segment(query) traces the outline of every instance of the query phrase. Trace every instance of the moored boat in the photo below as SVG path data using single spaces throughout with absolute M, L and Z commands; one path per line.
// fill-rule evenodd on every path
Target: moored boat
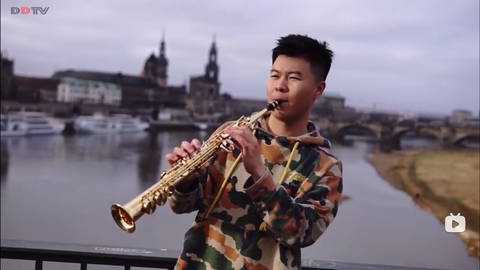
M 149 123 L 141 121 L 141 119 L 135 117 L 135 118 L 129 115 L 121 114 L 116 114 L 111 116 L 112 120 L 120 125 L 120 133 L 124 133 L 137 132 L 144 131 L 149 128 Z
M 80 134 L 104 134 L 121 133 L 140 132 L 146 130 L 149 126 L 149 124 L 141 121 L 140 119 L 132 117 L 128 115 L 119 115 L 106 116 L 102 114 L 97 113 L 92 116 L 81 116 L 76 118 L 74 124 L 76 132 Z
M 2 114 L 1 117 L 1 136 L 2 138 L 7 137 L 14 137 L 25 136 L 27 132 L 27 128 L 26 124 L 21 121 L 10 121 L 10 119 L 6 116 Z
M 48 117 L 45 113 L 39 112 L 16 112 L 4 116 L 7 120 L 6 119 L 7 126 L 5 132 L 5 136 L 19 136 L 28 135 L 26 136 L 35 135 L 50 135 L 59 134 L 63 131 L 65 127 L 65 123 L 55 119 Z M 27 131 L 24 134 L 17 130 L 24 129 Z M 8 126 L 11 122 L 12 128 L 10 133 Z M 2 127 L 2 136 L 4 136 L 3 125 Z

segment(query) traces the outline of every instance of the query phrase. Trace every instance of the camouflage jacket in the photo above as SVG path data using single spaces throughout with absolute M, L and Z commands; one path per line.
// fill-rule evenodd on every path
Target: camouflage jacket
M 221 152 L 214 157 L 207 168 L 207 175 L 198 178 L 194 184 L 195 189 L 186 194 L 175 191 L 169 199 L 171 209 L 178 214 L 198 211 L 194 224 L 185 235 L 183 250 L 178 259 L 176 269 L 215 269 L 219 270 L 242 269 L 301 269 L 301 248 L 312 245 L 323 233 L 336 216 L 342 191 L 342 163 L 331 153 L 329 141 L 321 137 L 314 124 L 310 122 L 308 127 L 309 133 L 299 137 L 285 137 L 272 135 L 268 130 L 265 119 L 261 119 L 257 125 L 256 132 L 264 162 L 270 171 L 266 178 L 248 187 L 249 176 L 241 163 L 237 166 L 220 199 L 207 219 L 205 213 L 213 201 L 229 170 L 241 151 L 236 150 L 231 153 Z M 298 142 L 298 149 L 291 155 L 293 145 Z M 283 183 L 278 182 L 286 170 L 286 177 Z M 292 159 L 288 168 L 286 166 L 290 157 Z

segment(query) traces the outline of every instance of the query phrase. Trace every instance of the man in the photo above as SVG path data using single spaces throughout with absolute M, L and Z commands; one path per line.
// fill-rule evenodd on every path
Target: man
M 272 53 L 272 67 L 267 86 L 268 101 L 278 100 L 283 101 L 278 109 L 262 118 L 254 128 L 255 136 L 248 127 L 233 127 L 224 131 L 240 146 L 231 153 L 219 152 L 206 167 L 199 170 L 198 176 L 179 185 L 169 200 L 172 210 L 178 214 L 198 211 L 194 224 L 185 236 L 183 251 L 178 259 L 176 269 L 216 269 L 220 270 L 241 269 L 301 269 L 301 248 L 312 245 L 323 233 L 336 216 L 342 191 L 342 164 L 332 153 L 329 140 L 322 138 L 309 118 L 315 100 L 321 96 L 326 86 L 325 81 L 331 66 L 333 55 L 327 44 L 302 35 L 289 35 L 280 38 Z M 180 158 L 193 155 L 201 148 L 198 139 L 191 142 L 184 142 L 166 157 L 171 165 Z M 228 184 L 210 215 L 206 215 L 232 165 L 235 169 L 231 178 L 227 179 Z M 228 122 L 216 131 L 224 130 Z M 235 160 L 243 162 L 235 167 Z

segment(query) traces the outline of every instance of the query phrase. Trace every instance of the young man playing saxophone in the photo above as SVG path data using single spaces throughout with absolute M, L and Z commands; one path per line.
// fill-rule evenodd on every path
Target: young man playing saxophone
M 327 44 L 302 35 L 290 35 L 280 38 L 272 53 L 272 68 L 267 85 L 268 102 L 275 100 L 283 101 L 276 110 L 258 121 L 253 133 L 248 127 L 232 127 L 224 131 L 240 146 L 231 153 L 219 152 L 206 167 L 199 170 L 198 177 L 182 183 L 169 199 L 172 210 L 178 214 L 198 211 L 194 224 L 185 236 L 183 251 L 178 259 L 176 269 L 216 269 L 220 270 L 241 269 L 301 269 L 301 249 L 315 243 L 335 218 L 342 191 L 342 163 L 331 153 L 329 140 L 322 138 L 309 118 L 315 100 L 321 96 L 326 86 L 325 81 L 331 66 L 333 55 Z M 200 147 L 200 142 L 195 139 L 190 143 L 184 142 L 166 157 L 171 165 L 182 157 L 193 155 Z M 226 176 L 233 166 L 235 170 L 220 198 L 208 217 L 206 215 Z M 228 123 L 219 128 L 216 132 L 223 130 Z

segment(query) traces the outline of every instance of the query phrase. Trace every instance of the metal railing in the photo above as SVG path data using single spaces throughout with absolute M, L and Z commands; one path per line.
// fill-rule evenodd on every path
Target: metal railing
M 126 270 L 130 270 L 133 267 L 138 267 L 173 270 L 179 253 L 178 251 L 163 249 L 159 250 L 149 249 L 88 245 L 68 244 L 2 239 L 0 257 L 4 259 L 35 261 L 35 270 L 44 270 L 44 262 L 77 263 L 80 270 L 87 270 L 89 265 L 98 265 L 121 266 Z M 350 270 L 359 269 L 382 270 L 398 270 L 402 269 L 407 270 L 440 270 L 438 269 L 415 268 L 391 266 L 344 263 L 340 263 L 327 261 L 311 260 L 302 260 L 302 270 Z

